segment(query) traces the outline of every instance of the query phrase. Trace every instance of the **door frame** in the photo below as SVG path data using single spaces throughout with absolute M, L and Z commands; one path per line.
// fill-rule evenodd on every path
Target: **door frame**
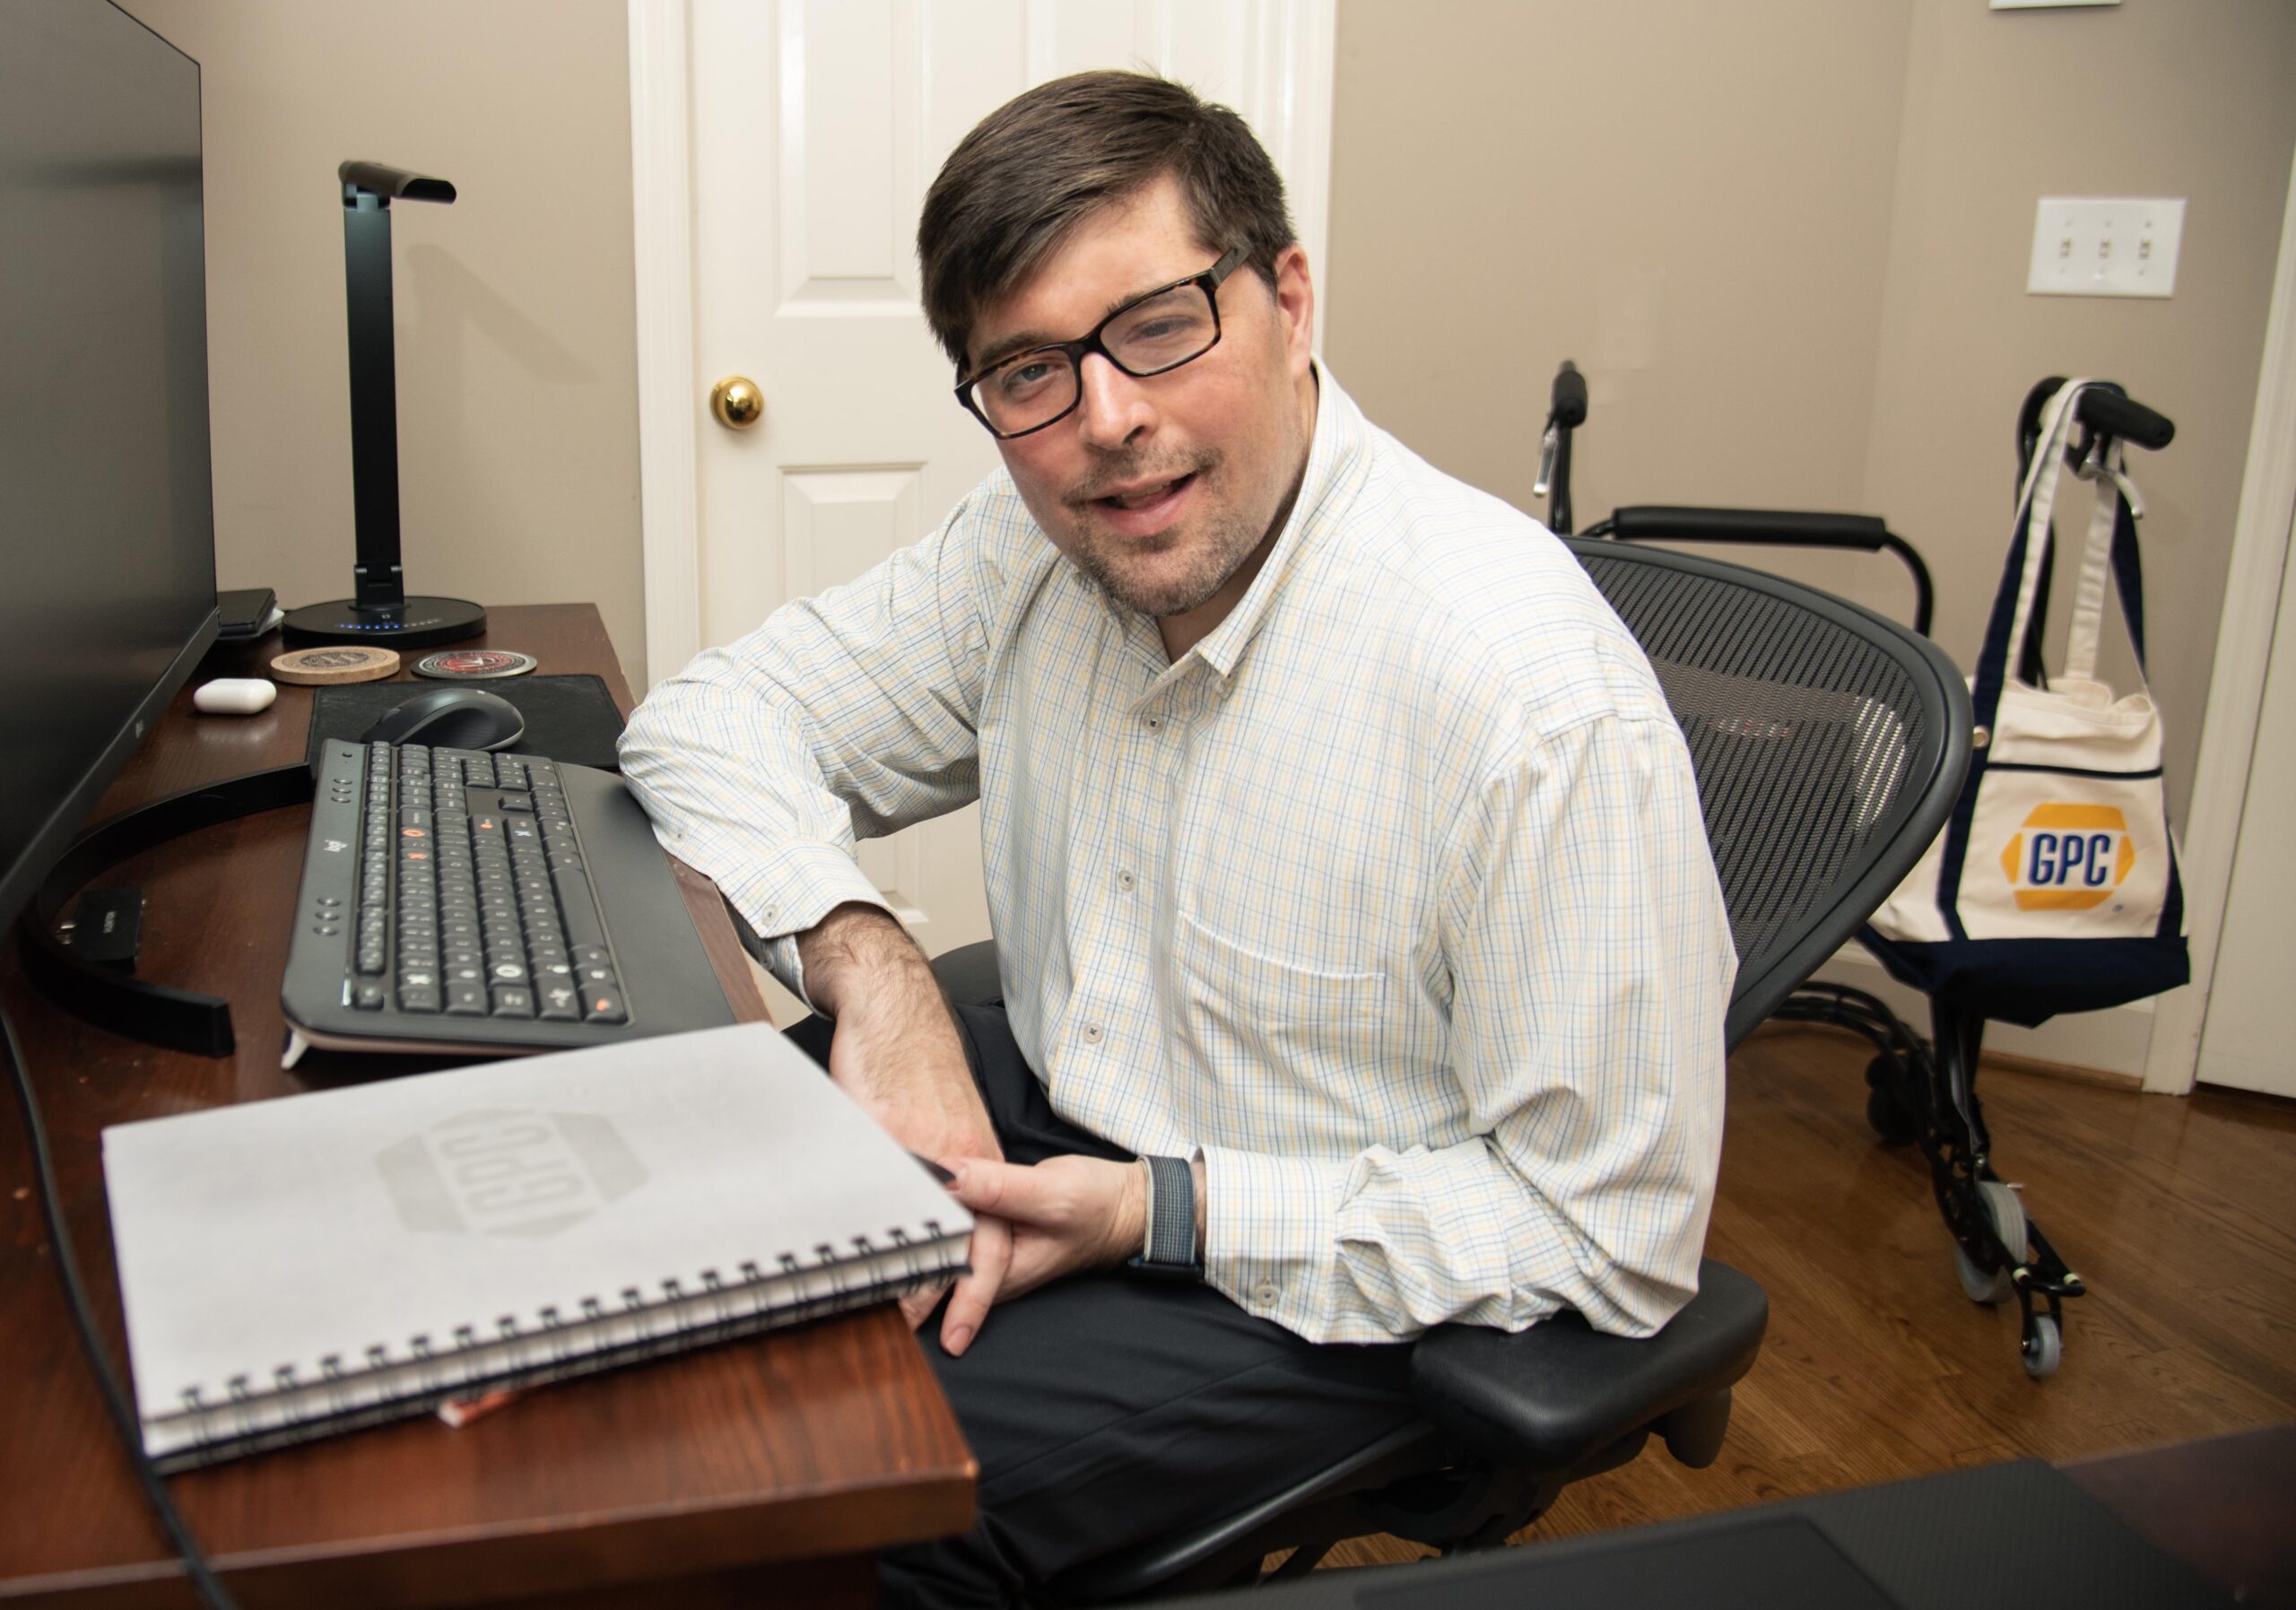
M 2180 861 L 2191 963 L 2191 983 L 2157 998 L 2144 1081 L 2147 1092 L 2184 1094 L 2194 1087 L 2224 912 L 2234 869 L 2274 639 L 2296 514 L 2296 161 L 2292 163 L 2246 464 L 2197 763 L 2186 844 Z
M 692 248 L 691 109 L 689 78 L 690 0 L 628 0 L 642 560 L 646 632 L 645 663 L 628 667 L 641 694 L 701 649 L 697 478 L 705 404 L 698 387 Z M 1326 327 L 1331 281 L 1326 265 L 1336 0 L 1237 0 L 1251 6 L 1263 68 L 1239 109 L 1252 121 L 1284 175 L 1296 228 L 1317 274 L 1317 333 Z M 1045 9 L 1044 0 L 1031 0 L 1031 18 Z

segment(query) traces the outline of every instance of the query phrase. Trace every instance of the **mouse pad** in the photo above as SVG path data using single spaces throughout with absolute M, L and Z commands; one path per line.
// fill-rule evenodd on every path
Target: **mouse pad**
M 603 680 L 593 674 L 552 675 L 536 674 L 464 683 L 425 679 L 385 681 L 316 687 L 307 755 L 315 766 L 323 744 L 330 739 L 360 742 L 376 719 L 409 699 L 444 687 L 466 686 L 500 696 L 517 708 L 527 725 L 524 735 L 508 751 L 606 770 L 617 769 L 615 744 L 625 725 Z

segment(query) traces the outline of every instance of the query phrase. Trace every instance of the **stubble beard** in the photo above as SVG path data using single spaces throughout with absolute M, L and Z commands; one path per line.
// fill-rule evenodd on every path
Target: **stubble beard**
M 1126 607 L 1159 619 L 1186 613 L 1209 602 L 1255 552 L 1265 535 L 1231 505 L 1200 511 L 1189 523 L 1198 525 L 1195 535 L 1180 529 L 1177 545 L 1184 551 L 1184 565 L 1177 574 L 1143 575 L 1137 563 L 1144 544 L 1110 534 L 1095 524 L 1090 507 L 1079 509 L 1071 527 L 1075 544 L 1070 557 L 1109 596 Z M 1205 454 L 1188 471 L 1199 478 L 1195 492 L 1199 499 L 1212 490 L 1208 483 L 1222 467 L 1223 455 Z M 1137 471 L 1103 476 L 1102 483 L 1138 479 Z M 1159 547 L 1152 557 L 1161 561 L 1173 551 Z

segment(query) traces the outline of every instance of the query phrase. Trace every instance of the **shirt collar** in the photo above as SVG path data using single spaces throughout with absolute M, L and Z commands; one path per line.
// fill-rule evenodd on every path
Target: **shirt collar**
M 1355 480 L 1368 429 L 1361 413 L 1318 360 L 1314 360 L 1318 386 L 1318 414 L 1300 493 L 1267 559 L 1247 592 L 1223 621 L 1189 649 L 1223 679 L 1230 677 L 1302 553 L 1326 531 L 1334 515 L 1346 504 L 1345 489 Z

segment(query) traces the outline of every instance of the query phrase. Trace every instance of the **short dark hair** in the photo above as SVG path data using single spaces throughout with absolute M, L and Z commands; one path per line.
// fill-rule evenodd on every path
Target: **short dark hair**
M 1154 74 L 1096 70 L 1051 81 L 1022 93 L 984 118 L 953 150 L 926 196 L 917 239 L 925 313 L 933 330 L 961 375 L 974 322 L 983 308 L 1021 285 L 1082 221 L 1170 174 L 1178 179 L 1202 245 L 1209 251 L 1245 247 L 1248 262 L 1273 289 L 1276 257 L 1296 240 L 1280 176 L 1248 126 L 1232 109 L 1203 100 L 1187 87 Z

